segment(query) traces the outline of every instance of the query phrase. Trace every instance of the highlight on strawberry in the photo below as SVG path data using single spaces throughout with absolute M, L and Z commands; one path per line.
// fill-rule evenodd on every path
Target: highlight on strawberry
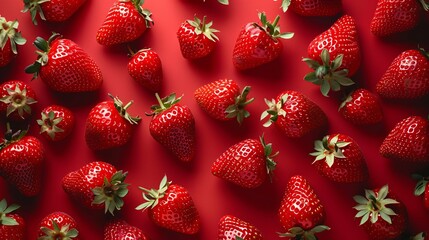
M 259 229 L 247 222 L 239 218 L 232 215 L 225 215 L 219 220 L 218 229 L 218 235 L 217 240 L 263 240 L 262 234 Z
M 149 240 L 149 238 L 144 234 L 142 230 L 136 227 L 131 225 L 124 220 L 120 219 L 113 219 L 106 224 L 104 230 L 104 240 L 117 240 L 119 239 L 124 240 L 128 239 L 133 240 Z
M 342 4 L 341 0 L 282 0 L 281 7 L 284 13 L 289 9 L 297 14 L 304 16 L 334 16 L 342 11 Z
M 18 54 L 17 45 L 23 45 L 26 43 L 26 39 L 22 35 L 20 31 L 18 31 L 19 24 L 17 20 L 12 21 L 8 21 L 0 15 L 0 68 L 5 66 L 9 64 L 16 55 Z
M 52 105 L 44 108 L 41 112 L 41 118 L 37 120 L 37 123 L 40 127 L 40 134 L 44 136 L 47 139 L 53 141 L 59 141 L 64 139 L 70 135 L 74 127 L 75 123 L 75 118 L 73 112 L 69 109 L 65 107 L 57 105 Z
M 21 206 L 14 204 L 8 206 L 5 198 L 0 201 L 0 228 L 1 238 L 6 240 L 24 240 L 25 238 L 26 225 L 24 219 L 19 215 L 13 212 Z
M 27 120 L 31 117 L 32 111 L 32 107 L 37 101 L 37 97 L 35 92 L 31 86 L 22 81 L 16 80 L 11 80 L 0 84 L 0 113 L 4 116 L 6 116 L 8 120 L 17 121 Z
M 419 174 L 414 174 L 413 173 L 412 178 L 417 181 L 414 191 L 414 195 L 417 196 L 421 196 L 423 195 L 424 200 L 424 204 L 425 208 L 429 210 L 429 176 L 423 176 Z
M 78 236 L 79 232 L 77 229 L 77 224 L 75 220 L 67 213 L 58 211 L 59 212 L 54 212 L 44 217 L 41 221 L 37 240 L 53 240 L 51 239 L 60 240 L 79 240 Z

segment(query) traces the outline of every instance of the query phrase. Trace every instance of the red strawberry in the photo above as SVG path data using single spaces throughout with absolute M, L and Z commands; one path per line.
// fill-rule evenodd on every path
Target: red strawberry
M 247 96 L 250 90 L 250 86 L 245 86 L 241 92 L 235 81 L 226 79 L 222 79 L 202 86 L 195 90 L 194 96 L 199 106 L 213 118 L 223 121 L 227 121 L 235 118 L 240 125 L 246 117 L 250 116 L 249 112 L 245 110 L 245 107 L 252 102 L 255 98 L 247 99 Z
M 161 60 L 156 52 L 150 49 L 142 49 L 136 53 L 132 53 L 132 56 L 128 63 L 128 72 L 131 77 L 145 88 L 151 91 L 156 92 L 160 90 L 163 76 Z
M 59 141 L 64 139 L 71 134 L 75 124 L 75 118 L 73 112 L 69 109 L 65 107 L 57 105 L 52 105 L 43 109 L 41 113 L 41 119 L 36 120 L 39 126 L 40 124 L 40 133 L 47 139 L 54 141 Z
M 234 216 L 230 215 L 225 215 L 220 219 L 219 223 L 218 232 L 218 236 L 217 240 L 235 240 L 239 239 L 244 240 L 263 240 L 261 232 L 254 226 L 249 223 L 242 220 Z
M 148 239 L 139 228 L 133 226 L 127 223 L 126 221 L 122 220 L 115 220 L 111 221 L 105 226 L 104 231 L 104 240 L 148 240 Z
M 132 105 L 133 101 L 131 101 L 125 105 L 123 103 L 120 99 L 109 94 L 113 101 L 105 101 L 98 104 L 91 110 L 87 117 L 85 129 L 85 139 L 89 148 L 93 150 L 103 150 L 123 146 L 130 140 L 134 132 L 134 127 L 141 119 L 139 116 L 133 117 L 126 111 Z
M 327 117 L 320 107 L 313 102 L 304 95 L 295 91 L 289 90 L 283 92 L 277 96 L 276 100 L 272 99 L 271 101 L 265 99 L 266 104 L 268 105 L 269 109 L 263 112 L 261 116 L 261 120 L 269 116 L 270 116 L 269 120 L 263 124 L 266 128 L 274 123 L 281 131 L 285 133 L 287 137 L 301 137 L 309 133 L 327 127 Z
M 25 224 L 24 220 L 20 215 L 12 213 L 12 212 L 21 207 L 15 204 L 8 206 L 7 207 L 7 203 L 5 199 L 0 200 L 0 240 L 25 240 Z
M 324 137 L 322 141 L 318 140 L 314 142 L 316 152 L 309 154 L 316 157 L 313 163 L 321 175 L 322 175 L 336 182 L 352 183 L 365 181 L 368 177 L 368 172 L 366 162 L 358 144 L 350 137 L 342 134 L 331 134 Z
M 42 170 L 45 157 L 43 147 L 41 143 L 37 138 L 30 136 L 25 136 L 26 131 L 19 131 L 13 134 L 9 127 L 9 128 L 4 137 L 4 140 L 0 144 L 0 175 L 4 177 L 7 182 L 15 186 L 20 193 L 28 197 L 37 195 L 41 191 Z
M 387 158 L 406 161 L 414 163 L 427 163 L 429 160 L 429 120 L 419 116 L 411 116 L 399 122 L 390 132 L 383 142 L 380 148 L 380 154 Z
M 345 15 L 337 20 L 330 28 L 313 39 L 308 48 L 308 58 L 304 58 L 303 61 L 315 71 L 308 74 L 304 77 L 305 80 L 320 86 L 321 92 L 326 97 L 330 90 L 339 91 L 342 86 L 348 86 L 354 84 L 352 80 L 348 78 L 355 74 L 360 65 L 361 59 L 358 37 L 355 20 L 350 15 Z M 334 59 L 331 63 L 330 59 Z
M 0 112 L 7 117 L 12 120 L 23 120 L 28 119 L 31 115 L 31 105 L 36 103 L 36 94 L 34 90 L 27 84 L 21 81 L 15 80 L 4 82 L 4 83 L 0 85 Z
M 299 175 L 291 177 L 287 184 L 286 190 L 280 206 L 279 213 L 280 222 L 285 229 L 289 231 L 288 233 L 280 234 L 281 237 L 288 237 L 291 239 L 302 239 L 304 240 L 317 239 L 314 234 L 325 230 L 329 230 L 331 228 L 319 224 L 323 224 L 325 217 L 325 211 L 323 206 L 314 191 L 305 178 Z
M 22 37 L 22 36 L 18 29 L 19 24 L 17 20 L 13 21 L 8 21 L 3 17 L 0 16 L 0 67 L 3 67 L 9 64 L 14 56 L 18 53 L 17 50 L 17 45 L 23 45 L 26 43 L 26 39 Z
M 153 23 L 150 11 L 142 8 L 143 0 L 117 0 L 110 9 L 104 22 L 97 32 L 96 39 L 99 44 L 107 46 L 133 41 L 140 37 Z
M 21 12 L 30 12 L 33 23 L 37 26 L 37 22 L 36 18 L 39 14 L 40 19 L 52 22 L 61 22 L 66 20 L 70 18 L 81 6 L 86 0 L 70 0 L 66 1 L 58 0 L 24 0 L 24 8 Z
M 147 210 L 150 218 L 156 225 L 177 232 L 187 234 L 196 234 L 200 228 L 200 217 L 192 199 L 188 191 L 183 186 L 172 184 L 168 181 L 165 175 L 159 186 L 159 189 L 147 189 L 139 187 L 143 192 L 143 197 L 146 202 L 136 207 L 136 210 Z
M 425 195 L 424 196 L 424 204 L 425 208 L 429 210 L 429 176 L 425 177 L 422 176 L 417 174 L 413 174 L 413 178 L 418 181 L 415 187 L 414 195 L 417 196 Z
M 185 162 L 189 162 L 193 160 L 195 155 L 195 121 L 191 111 L 187 106 L 183 106 L 179 104 L 181 97 L 177 98 L 174 92 L 172 94 L 162 99 L 156 94 L 159 105 L 154 105 L 151 107 L 152 113 L 148 114 L 152 118 L 149 124 L 150 133 L 154 139 L 162 145 L 181 161 Z
M 274 159 L 278 154 L 278 152 L 272 154 L 272 144 L 266 144 L 262 136 L 259 141 L 255 139 L 246 139 L 232 146 L 216 159 L 211 168 L 212 174 L 233 183 L 246 188 L 255 188 L 261 185 L 272 173 L 275 169 L 276 164 Z
M 419 50 L 408 50 L 403 52 L 395 58 L 379 81 L 376 86 L 376 92 L 384 98 L 401 99 L 417 99 L 429 95 L 429 54 L 424 51 L 424 48 Z
M 279 38 L 288 39 L 293 37 L 294 33 L 281 33 L 278 24 L 280 17 L 276 17 L 273 23 L 268 22 L 265 13 L 258 13 L 262 26 L 255 22 L 247 23 L 240 32 L 235 44 L 233 52 L 233 65 L 240 70 L 250 69 L 272 61 L 282 53 L 283 45 Z
M 38 60 L 25 69 L 26 73 L 33 74 L 33 79 L 38 77 L 40 75 L 41 79 L 53 90 L 60 92 L 81 92 L 94 91 L 99 89 L 103 81 L 101 70 L 85 51 L 78 46 L 77 44 L 70 40 L 61 38 L 59 34 L 55 33 L 47 41 L 40 37 L 37 37 L 34 44 L 39 50 L 35 52 L 39 55 Z
M 54 212 L 44 217 L 41 221 L 40 226 L 38 233 L 38 239 L 46 240 L 50 239 L 61 240 L 79 240 L 78 234 L 77 225 L 75 221 L 71 216 L 66 213 L 62 212 Z
M 365 190 L 365 196 L 354 196 L 354 200 L 359 204 L 354 207 L 358 212 L 355 217 L 357 218 L 361 218 L 360 225 L 368 234 L 370 240 L 391 240 L 396 239 L 403 234 L 407 226 L 407 212 L 405 206 L 401 202 L 397 201 L 396 197 L 389 192 L 388 185 L 381 187 L 383 188 L 372 190 Z
M 213 22 L 206 23 L 206 16 L 204 16 L 202 21 L 195 16 L 193 20 L 188 20 L 184 21 L 177 32 L 177 36 L 178 38 L 181 51 L 184 58 L 189 59 L 198 59 L 204 57 L 208 55 L 213 51 L 216 46 L 217 41 L 219 40 L 215 33 L 220 31 L 215 29 L 211 28 Z
M 382 108 L 379 100 L 376 95 L 365 89 L 361 88 L 353 91 L 341 104 L 339 108 L 340 114 L 348 121 L 356 125 L 366 125 L 375 124 L 381 122 L 383 118 Z
M 122 208 L 124 203 L 122 199 L 128 192 L 128 184 L 124 182 L 128 172 L 117 171 L 115 167 L 108 163 L 98 161 L 96 162 L 92 162 L 83 166 L 79 170 L 71 172 L 62 179 L 62 186 L 65 192 L 76 201 L 88 208 L 93 209 L 104 209 L 106 214 L 108 210 L 113 216 L 113 212 Z
M 294 12 L 300 15 L 305 16 L 333 16 L 337 14 L 342 11 L 342 4 L 341 0 L 286 0 L 282 0 L 282 8 L 285 13 L 289 8 Z

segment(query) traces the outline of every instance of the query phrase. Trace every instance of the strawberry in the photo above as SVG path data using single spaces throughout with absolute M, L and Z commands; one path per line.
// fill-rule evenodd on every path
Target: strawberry
M 419 116 L 410 116 L 397 123 L 395 127 L 393 128 L 385 139 L 380 147 L 380 151 L 381 155 L 387 158 L 411 162 L 412 163 L 427 163 L 429 160 L 429 120 Z
M 288 90 L 277 96 L 276 100 L 272 99 L 271 101 L 265 99 L 266 104 L 268 105 L 269 109 L 263 112 L 261 116 L 261 120 L 269 116 L 270 116 L 269 120 L 264 123 L 264 127 L 270 127 L 273 123 L 288 137 L 298 138 L 327 126 L 327 117 L 320 107 L 313 102 L 304 95 L 296 91 Z
M 376 85 L 376 91 L 382 98 L 401 99 L 417 99 L 429 95 L 429 54 L 424 51 L 424 48 L 419 50 L 407 50 L 403 52 L 394 59 L 386 71 Z
M 39 14 L 40 19 L 51 22 L 61 22 L 65 21 L 71 17 L 83 4 L 87 0 L 70 0 L 66 1 L 58 0 L 24 0 L 24 8 L 21 12 L 29 12 L 32 18 L 33 24 L 37 25 L 37 21 L 36 18 Z
M 358 204 L 354 207 L 358 212 L 355 217 L 357 218 L 361 218 L 360 225 L 368 234 L 370 240 L 391 240 L 396 239 L 403 234 L 407 226 L 407 212 L 404 204 L 398 201 L 394 195 L 389 192 L 388 184 L 379 189 L 371 190 L 365 190 L 365 196 L 355 195 L 354 199 Z
M 21 206 L 14 204 L 7 206 L 7 201 L 3 198 L 0 202 L 0 240 L 25 240 L 25 224 L 26 226 L 24 219 L 20 215 L 11 213 Z
M 211 168 L 212 174 L 233 183 L 246 188 L 255 188 L 261 185 L 272 173 L 275 169 L 277 163 L 273 160 L 278 154 L 278 152 L 272 154 L 272 143 L 266 144 L 262 136 L 259 140 L 255 139 L 246 139 L 232 146 L 219 156 L 213 164 Z
M 18 53 L 17 49 L 17 45 L 23 45 L 26 43 L 26 39 L 22 37 L 21 32 L 18 31 L 19 24 L 17 20 L 13 21 L 8 21 L 3 17 L 0 16 L 0 67 L 3 67 L 9 64 L 14 56 Z
M 253 68 L 272 61 L 278 57 L 281 53 L 283 48 L 283 45 L 279 38 L 288 39 L 293 37 L 294 33 L 281 33 L 278 24 L 280 18 L 278 15 L 272 23 L 267 20 L 265 13 L 259 13 L 258 15 L 261 22 L 261 25 L 255 22 L 247 23 L 240 32 L 235 44 L 233 51 L 233 64 L 237 69 L 242 70 Z
M 151 91 L 156 92 L 161 90 L 162 80 L 163 76 L 161 60 L 156 52 L 150 49 L 143 49 L 135 53 L 131 53 L 132 57 L 130 59 L 128 63 L 128 72 L 131 77 L 145 88 Z
M 44 217 L 41 221 L 40 226 L 38 233 L 38 240 L 53 240 L 51 239 L 60 240 L 79 240 L 76 221 L 68 214 L 63 212 L 54 212 Z
M 25 196 L 29 197 L 37 195 L 41 191 L 42 171 L 45 156 L 44 149 L 41 143 L 37 138 L 30 136 L 25 136 L 26 131 L 19 131 L 13 134 L 9 126 L 2 142 L 0 142 L 0 175 L 4 177 L 7 182 L 15 186 L 19 192 Z
M 0 85 L 0 112 L 7 117 L 12 120 L 23 120 L 28 119 L 31 115 L 31 105 L 36 104 L 36 94 L 34 90 L 27 84 L 22 81 L 16 80 L 11 80 L 4 83 Z
M 148 240 L 148 236 L 147 238 L 140 229 L 129 224 L 126 221 L 122 220 L 115 220 L 108 222 L 104 229 L 104 240 L 127 240 L 125 239 L 134 240 Z
M 181 161 L 185 162 L 189 162 L 193 160 L 195 155 L 195 121 L 192 113 L 188 107 L 178 104 L 182 97 L 176 98 L 175 92 L 161 100 L 157 93 L 156 95 L 159 105 L 154 105 L 151 107 L 152 113 L 148 113 L 147 115 L 152 117 L 149 126 L 150 133 L 153 138 L 171 152 L 176 157 Z
M 287 184 L 287 186 L 279 211 L 279 216 L 282 226 L 289 232 L 278 234 L 282 237 L 287 237 L 291 239 L 299 239 L 306 240 L 317 239 L 314 235 L 325 230 L 329 230 L 330 228 L 324 225 L 319 225 L 324 222 L 325 216 L 325 212 L 324 208 L 316 194 L 305 178 L 299 175 L 291 177 Z
M 198 59 L 204 57 L 208 55 L 213 51 L 216 46 L 217 41 L 219 40 L 215 33 L 219 31 L 211 27 L 213 22 L 206 23 L 206 16 L 204 16 L 202 21 L 195 16 L 193 20 L 187 20 L 183 22 L 177 32 L 177 36 L 182 54 L 184 58 L 189 59 Z
M 114 211 L 122 208 L 124 203 L 122 199 L 128 192 L 128 184 L 124 182 L 128 172 L 119 171 L 112 165 L 106 162 L 96 161 L 85 165 L 76 171 L 68 173 L 62 180 L 62 187 L 67 194 L 76 201 L 90 209 L 104 209 L 106 214 L 108 210 L 113 215 Z
M 93 150 L 103 150 L 123 146 L 130 140 L 134 132 L 134 127 L 141 119 L 139 116 L 133 117 L 126 111 L 132 105 L 133 101 L 131 101 L 125 105 L 123 103 L 120 99 L 109 94 L 113 101 L 104 101 L 98 104 L 93 108 L 91 110 L 87 117 L 85 129 L 85 139 L 89 148 Z
M 336 182 L 351 183 L 367 181 L 368 175 L 367 166 L 363 155 L 357 143 L 349 136 L 342 134 L 331 134 L 326 136 L 321 140 L 317 140 L 314 145 L 316 152 L 309 154 L 316 157 L 313 163 L 320 174 Z
M 40 124 L 40 132 L 46 139 L 54 141 L 59 141 L 64 139 L 70 135 L 74 127 L 75 123 L 75 118 L 73 112 L 69 109 L 65 107 L 57 105 L 52 105 L 43 109 L 41 113 L 41 119 L 36 120 L 39 126 Z
M 354 83 L 349 77 L 353 76 L 359 68 L 361 60 L 360 48 L 358 40 L 358 35 L 355 21 L 350 15 L 344 15 L 339 19 L 327 30 L 320 34 L 312 40 L 308 47 L 308 58 L 303 58 L 303 61 L 315 71 L 307 74 L 304 78 L 306 80 L 320 86 L 321 92 L 326 97 L 330 90 L 337 91 L 341 90 L 341 86 L 348 86 L 354 84 Z M 330 59 L 335 59 L 331 61 Z
M 424 195 L 424 204 L 425 208 L 429 210 L 429 176 L 424 177 L 420 175 L 416 174 L 413 174 L 412 177 L 416 180 L 418 181 L 415 187 L 414 194 L 415 196 L 419 196 Z
M 199 214 L 189 193 L 183 186 L 173 184 L 164 176 L 159 186 L 159 189 L 149 189 L 138 187 L 143 191 L 142 196 L 146 202 L 136 207 L 136 210 L 147 210 L 150 218 L 156 225 L 174 231 L 185 234 L 196 234 L 200 228 L 200 219 Z
M 227 79 L 222 79 L 204 85 L 196 89 L 194 95 L 199 106 L 210 116 L 215 119 L 223 121 L 227 121 L 235 118 L 240 125 L 246 117 L 250 117 L 250 113 L 244 108 L 253 101 L 255 98 L 247 99 L 247 96 L 251 88 L 250 86 L 245 86 L 241 92 L 235 81 Z
M 334 16 L 342 11 L 342 4 L 341 0 L 309 0 L 311 1 L 305 0 L 282 0 L 282 4 L 281 6 L 284 13 L 289 9 L 298 14 L 304 16 Z
M 71 40 L 62 38 L 59 34 L 55 33 L 47 41 L 41 37 L 37 37 L 34 44 L 39 50 L 35 52 L 39 55 L 38 60 L 26 68 L 25 72 L 33 75 L 33 79 L 37 78 L 40 74 L 41 79 L 53 90 L 60 92 L 81 92 L 94 91 L 99 89 L 103 81 L 101 70 L 85 51 L 72 41 Z
M 346 99 L 342 102 L 338 110 L 343 117 L 348 121 L 356 125 L 369 125 L 379 123 L 383 120 L 383 114 L 381 104 L 379 100 L 376 95 L 365 89 L 359 88 L 350 93 Z
M 140 37 L 153 23 L 150 10 L 141 8 L 145 0 L 117 0 L 107 13 L 107 16 L 101 27 L 97 30 L 96 38 L 97 42 L 102 45 L 109 46 L 122 43 L 130 42 Z
M 235 240 L 239 239 L 244 240 L 263 240 L 262 234 L 259 229 L 249 223 L 242 220 L 232 215 L 224 215 L 220 220 L 218 226 L 218 236 L 217 240 Z

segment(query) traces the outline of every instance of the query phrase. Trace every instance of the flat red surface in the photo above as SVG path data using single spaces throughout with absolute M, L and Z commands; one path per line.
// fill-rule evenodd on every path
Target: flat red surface
M 71 200 L 62 189 L 60 183 L 63 176 L 89 162 L 99 160 L 111 162 L 118 168 L 130 172 L 126 180 L 131 184 L 129 193 L 125 198 L 125 206 L 118 216 L 141 229 L 153 239 L 216 239 L 218 221 L 224 214 L 232 214 L 257 226 L 262 232 L 265 239 L 278 239 L 276 232 L 284 231 L 279 223 L 277 212 L 287 181 L 292 175 L 300 174 L 306 177 L 315 190 L 326 209 L 326 224 L 333 229 L 318 236 L 322 239 L 368 239 L 355 218 L 353 195 L 363 193 L 364 188 L 378 187 L 387 184 L 407 206 L 411 233 L 429 230 L 429 212 L 424 209 L 422 199 L 412 195 L 415 182 L 409 176 L 417 170 L 428 175 L 427 169 L 393 163 L 379 155 L 378 149 L 384 137 L 395 124 L 404 118 L 415 114 L 424 116 L 428 114 L 428 99 L 423 103 L 382 102 L 385 116 L 383 123 L 372 127 L 357 127 L 345 121 L 337 112 L 339 102 L 336 97 L 325 98 L 319 92 L 318 87 L 304 81 L 303 76 L 310 70 L 301 60 L 306 54 L 308 44 L 314 37 L 328 28 L 339 17 L 317 18 L 305 18 L 291 12 L 281 13 L 280 1 L 264 0 L 231 0 L 230 6 L 223 6 L 212 0 L 204 2 L 197 0 L 148 0 L 144 7 L 152 10 L 155 26 L 132 44 L 134 48 L 150 47 L 159 53 L 164 69 L 164 86 L 161 96 L 174 92 L 184 95 L 182 103 L 188 105 L 193 113 L 196 121 L 197 152 L 195 161 L 188 165 L 180 163 L 170 155 L 150 136 L 148 128 L 149 118 L 144 118 L 131 142 L 123 148 L 105 153 L 96 153 L 89 150 L 84 141 L 84 128 L 86 117 L 92 107 L 99 102 L 108 99 L 107 92 L 119 96 L 124 101 L 135 100 L 131 111 L 143 116 L 155 102 L 154 95 L 142 88 L 129 77 L 127 71 L 127 49 L 125 45 L 109 48 L 98 45 L 95 39 L 96 31 L 100 27 L 113 0 L 98 1 L 88 0 L 74 16 L 66 22 L 56 24 L 40 22 L 38 26 L 33 26 L 29 15 L 20 12 L 23 6 L 22 1 L 1 1 L 0 14 L 10 20 L 18 18 L 23 35 L 29 42 L 19 49 L 20 55 L 7 67 L 0 70 L 0 82 L 15 79 L 26 81 L 37 91 L 38 103 L 34 111 L 37 116 L 42 108 L 51 104 L 61 104 L 72 109 L 77 118 L 76 128 L 69 139 L 59 143 L 51 143 L 41 138 L 47 152 L 43 191 L 36 198 L 25 198 L 16 193 L 0 178 L 0 197 L 23 206 L 18 212 L 26 218 L 28 239 L 34 239 L 40 219 L 54 211 L 66 211 L 78 221 L 81 239 L 102 239 L 103 228 L 108 217 L 100 213 L 83 208 Z M 320 105 L 328 116 L 330 124 L 329 133 L 344 133 L 354 138 L 361 147 L 366 159 L 370 173 L 370 183 L 348 185 L 334 183 L 318 174 L 311 164 L 313 158 L 307 154 L 313 150 L 313 141 L 319 136 L 310 136 L 300 139 L 288 139 L 274 128 L 265 129 L 259 119 L 260 113 L 265 109 L 264 98 L 273 98 L 286 89 L 298 90 Z M 30 82 L 31 76 L 24 73 L 24 68 L 36 59 L 32 43 L 36 36 L 48 37 L 53 30 L 74 41 L 90 54 L 100 67 L 104 77 L 104 83 L 101 90 L 92 94 L 63 95 L 50 91 L 40 79 Z M 374 92 L 376 83 L 393 59 L 403 51 L 420 45 L 429 48 L 428 22 L 426 17 L 416 30 L 391 39 L 382 40 L 369 33 L 369 26 L 377 1 L 360 1 L 344 0 L 344 12 L 356 18 L 363 59 L 359 72 L 352 78 L 360 85 Z M 254 190 L 241 189 L 211 175 L 210 168 L 213 161 L 230 146 L 246 138 L 256 138 L 264 133 L 267 142 L 271 142 L 280 153 L 277 159 L 278 165 L 273 184 L 267 183 Z M 148 218 L 147 213 L 134 210 L 142 201 L 141 193 L 137 186 L 156 187 L 165 173 L 175 183 L 185 186 L 193 197 L 202 219 L 202 227 L 200 233 L 194 236 L 185 236 L 156 227 Z M 280 58 L 270 64 L 245 72 L 239 72 L 232 65 L 232 50 L 239 31 L 247 22 L 257 21 L 257 11 L 265 11 L 270 20 L 280 13 L 282 30 L 295 32 L 295 38 L 283 41 L 284 49 Z M 192 93 L 198 86 L 222 78 L 232 78 L 241 86 L 252 85 L 251 96 L 257 100 L 248 108 L 252 115 L 240 128 L 235 122 L 222 123 L 208 117 L 196 104 Z M 218 47 L 214 53 L 204 60 L 192 62 L 182 58 L 175 33 L 183 20 L 192 18 L 194 14 L 214 20 L 214 27 L 220 30 Z M 30 134 L 37 135 L 38 130 L 33 119 Z

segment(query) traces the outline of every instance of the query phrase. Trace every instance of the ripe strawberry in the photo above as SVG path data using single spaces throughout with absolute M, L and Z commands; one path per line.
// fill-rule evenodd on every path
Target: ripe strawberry
M 357 218 L 361 218 L 360 225 L 368 234 L 370 240 L 389 240 L 398 239 L 406 229 L 407 224 L 407 214 L 405 206 L 400 202 L 396 198 L 393 194 L 389 193 L 388 185 L 381 187 L 383 188 L 372 190 L 365 190 L 365 197 L 360 195 L 354 196 L 354 200 L 359 204 L 354 207 L 358 212 L 355 217 Z
M 411 116 L 404 119 L 395 126 L 384 140 L 380 148 L 381 155 L 387 158 L 411 162 L 414 163 L 427 163 L 429 160 L 429 120 L 419 116 Z
M 156 225 L 177 232 L 187 234 L 196 234 L 200 228 L 200 217 L 192 199 L 188 191 L 183 186 L 172 184 L 168 181 L 166 176 L 164 176 L 159 186 L 159 189 L 150 189 L 150 190 L 140 187 L 139 188 L 143 191 L 142 195 L 146 202 L 136 207 L 136 210 L 147 210 L 150 218 Z
M 112 221 L 111 221 L 105 226 L 104 231 L 104 240 L 127 240 L 125 239 L 134 240 L 148 240 L 148 239 L 143 233 L 140 229 L 127 223 L 126 221 L 122 220 L 114 220 Z
M 70 135 L 74 127 L 75 123 L 75 118 L 73 112 L 69 109 L 65 107 L 57 105 L 52 105 L 43 109 L 41 113 L 41 119 L 36 120 L 39 126 L 40 124 L 40 132 L 46 139 L 54 141 L 59 141 L 64 139 Z
M 34 90 L 27 84 L 21 81 L 15 80 L 5 82 L 0 85 L 0 111 L 2 115 L 6 116 L 10 119 L 15 121 L 28 119 L 31 115 L 31 105 L 36 103 L 36 94 Z
M 381 104 L 379 100 L 376 95 L 365 89 L 359 88 L 350 93 L 346 99 L 342 102 L 339 108 L 340 114 L 348 121 L 356 125 L 369 125 L 378 123 L 382 121 L 383 117 L 382 109 Z
M 43 163 L 45 158 L 43 146 L 37 138 L 30 136 L 25 136 L 26 131 L 19 131 L 13 134 L 8 125 L 8 130 L 5 135 L 3 140 L 0 144 L 0 175 L 4 177 L 7 182 L 15 186 L 20 193 L 28 197 L 37 195 L 41 191 L 42 169 Z
M 69 215 L 63 212 L 54 212 L 44 217 L 41 221 L 40 226 L 38 233 L 39 240 L 49 240 L 53 239 L 58 240 L 79 240 L 76 221 Z
M 106 214 L 108 210 L 113 215 L 114 211 L 122 208 L 124 203 L 122 199 L 128 192 L 128 184 L 124 182 L 128 172 L 123 173 L 123 170 L 117 171 L 115 167 L 108 163 L 98 161 L 96 162 L 92 162 L 83 166 L 79 170 L 68 173 L 62 180 L 62 186 L 65 192 L 76 201 L 88 208 L 93 209 L 104 209 Z
M 32 20 L 35 25 L 37 25 L 37 21 L 36 18 L 39 14 L 40 19 L 51 22 L 60 22 L 65 21 L 71 17 L 81 6 L 86 0 L 70 0 L 66 1 L 58 0 L 24 0 L 24 8 L 21 12 L 30 12 Z
M 160 59 L 157 53 L 150 49 L 143 49 L 135 53 L 131 53 L 132 57 L 130 59 L 128 63 L 128 72 L 131 77 L 145 88 L 151 91 L 156 92 L 161 89 L 163 75 L 162 68 L 162 64 Z
M 341 0 L 309 0 L 311 1 L 305 0 L 282 0 L 282 8 L 284 13 L 290 8 L 294 12 L 300 15 L 305 16 L 333 16 L 337 14 L 342 11 L 342 4 Z
M 94 91 L 99 89 L 103 81 L 102 74 L 100 69 L 87 53 L 71 40 L 61 38 L 59 34 L 55 33 L 47 41 L 41 37 L 37 37 L 34 44 L 39 50 L 35 52 L 39 55 L 38 60 L 25 69 L 26 73 L 33 74 L 33 79 L 37 78 L 40 74 L 41 79 L 53 90 L 60 92 L 81 92 Z
M 316 158 L 313 163 L 320 174 L 336 182 L 351 183 L 367 181 L 368 175 L 367 166 L 363 155 L 357 143 L 351 137 L 341 134 L 331 134 L 324 137 L 322 141 L 318 140 L 314 144 L 316 152 L 310 153 L 311 156 L 315 156 Z
M 262 136 L 259 140 L 255 139 L 246 139 L 232 146 L 219 156 L 213 164 L 211 168 L 212 174 L 225 180 L 246 188 L 255 188 L 261 185 L 272 173 L 275 169 L 277 163 L 273 160 L 278 154 L 278 152 L 272 154 L 272 143 L 266 144 Z
M 270 116 L 269 120 L 263 124 L 265 127 L 269 127 L 274 123 L 281 131 L 285 133 L 287 137 L 301 137 L 311 132 L 325 128 L 327 125 L 327 117 L 320 107 L 313 102 L 304 95 L 298 92 L 290 90 L 286 90 L 277 96 L 276 100 L 272 99 L 271 101 L 265 99 L 266 104 L 268 105 L 269 109 L 263 112 L 261 116 L 261 120 L 269 116 Z
M 413 178 L 418 181 L 415 187 L 414 195 L 417 196 L 425 195 L 424 196 L 424 204 L 425 208 L 429 210 L 429 176 L 424 177 L 420 175 L 416 174 L 413 174 Z
M 215 33 L 220 31 L 215 29 L 211 28 L 213 22 L 206 23 L 206 16 L 204 16 L 202 21 L 195 16 L 193 20 L 187 20 L 183 22 L 177 32 L 177 36 L 182 54 L 184 58 L 189 59 L 198 59 L 204 57 L 208 55 L 213 51 L 216 46 L 217 41 L 219 40 Z
M 4 198 L 0 202 L 0 240 L 24 240 L 25 234 L 25 221 L 20 215 L 11 213 L 21 206 L 14 204 L 7 206 L 7 202 Z
M 19 24 L 17 20 L 13 21 L 8 21 L 3 17 L 0 16 L 0 67 L 3 67 L 9 64 L 14 56 L 18 54 L 17 49 L 17 45 L 23 45 L 26 43 L 26 39 L 22 37 L 22 36 L 18 29 Z
M 217 240 L 235 240 L 239 239 L 244 240 L 263 240 L 261 232 L 254 226 L 249 223 L 242 220 L 234 216 L 230 215 L 224 215 L 219 222 L 218 232 L 218 236 Z
M 341 86 L 348 86 L 355 83 L 349 78 L 356 73 L 360 65 L 361 57 L 355 20 L 350 15 L 344 15 L 339 19 L 328 29 L 313 39 L 308 48 L 308 57 L 302 60 L 315 71 L 307 74 L 304 78 L 306 80 L 320 86 L 321 92 L 326 97 L 330 90 L 337 91 L 341 90 Z M 335 59 L 332 61 L 329 59 Z
M 131 101 L 125 105 L 123 103 L 120 99 L 109 94 L 113 101 L 105 101 L 98 104 L 91 110 L 87 117 L 85 129 L 85 139 L 89 148 L 93 150 L 103 150 L 123 146 L 130 140 L 134 132 L 134 127 L 141 119 L 139 116 L 133 117 L 128 114 L 127 109 L 132 105 L 133 101 Z
M 162 145 L 181 161 L 185 162 L 189 162 L 193 160 L 195 155 L 195 121 L 191 111 L 187 106 L 183 106 L 179 104 L 181 97 L 177 98 L 174 92 L 161 100 L 157 93 L 156 95 L 159 105 L 154 105 L 151 107 L 152 113 L 146 115 L 152 116 L 149 126 L 150 133 L 154 139 Z
M 401 99 L 417 99 L 429 95 L 429 54 L 423 49 L 419 50 L 408 50 L 403 52 L 395 58 L 379 81 L 376 86 L 376 92 L 384 98 Z
M 280 17 L 276 17 L 273 23 L 268 22 L 265 13 L 258 13 L 262 26 L 255 22 L 251 22 L 245 25 L 240 32 L 235 44 L 233 52 L 233 65 L 240 70 L 250 69 L 272 61 L 282 53 L 283 45 L 279 38 L 288 39 L 293 37 L 294 33 L 281 33 L 278 24 Z
M 323 224 L 325 217 L 325 211 L 323 206 L 314 191 L 305 178 L 299 175 L 291 177 L 287 184 L 287 186 L 279 211 L 279 216 L 282 226 L 290 232 L 280 234 L 281 237 L 288 237 L 292 239 L 302 239 L 304 240 L 317 239 L 314 234 L 325 230 L 329 230 L 331 228 L 319 224 Z
M 117 0 L 107 14 L 106 18 L 102 25 L 97 32 L 96 39 L 99 44 L 107 46 L 133 41 L 140 37 L 153 23 L 150 10 L 141 8 L 145 0 Z
M 244 87 L 240 94 L 239 87 L 234 80 L 221 79 L 202 86 L 196 89 L 194 95 L 199 106 L 211 117 L 223 121 L 227 121 L 235 118 L 240 125 L 245 118 L 249 117 L 250 113 L 244 109 L 245 107 L 252 102 L 255 98 L 247 99 L 247 96 L 251 88 L 248 86 Z

